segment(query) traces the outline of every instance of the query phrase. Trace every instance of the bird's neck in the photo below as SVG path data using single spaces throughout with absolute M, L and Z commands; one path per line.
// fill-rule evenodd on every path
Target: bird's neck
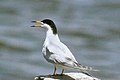
M 52 30 L 48 30 L 46 34 L 46 40 L 44 40 L 51 43 L 52 41 L 52 43 L 59 42 L 60 42 L 60 40 L 58 36 L 58 34 L 53 34 Z

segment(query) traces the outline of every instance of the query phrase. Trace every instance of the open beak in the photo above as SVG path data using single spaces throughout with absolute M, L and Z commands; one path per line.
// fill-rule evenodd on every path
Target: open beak
M 32 26 L 30 27 L 41 27 L 42 23 L 41 21 L 35 20 L 31 22 L 36 24 Z

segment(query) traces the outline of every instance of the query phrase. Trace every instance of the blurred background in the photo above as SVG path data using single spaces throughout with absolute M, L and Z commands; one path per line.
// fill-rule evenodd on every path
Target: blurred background
M 45 74 L 52 74 L 53 72 L 53 66 L 47 63 L 45 59 L 43 57 L 41 52 L 44 39 L 45 39 L 45 30 L 43 29 L 29 27 L 34 24 L 31 23 L 32 20 L 41 20 L 47 18 L 51 19 L 55 22 L 58 29 L 59 34 L 60 38 L 70 49 L 72 51 L 78 62 L 84 65 L 92 66 L 95 68 L 101 70 L 98 72 L 91 72 L 92 75 L 99 78 L 103 80 L 119 80 L 120 78 L 120 69 L 119 71 L 120 65 L 120 0 L 65 0 L 0 0 L 0 79 L 3 80 L 33 80 L 35 76 Z M 58 69 L 57 73 L 61 73 L 61 69 Z

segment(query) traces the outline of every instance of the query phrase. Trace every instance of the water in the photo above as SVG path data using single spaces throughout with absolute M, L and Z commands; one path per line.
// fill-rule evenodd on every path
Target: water
M 0 79 L 3 80 L 33 80 L 34 76 L 36 76 L 42 74 L 48 74 L 53 73 L 53 66 L 47 63 L 43 57 L 41 52 L 42 46 L 45 36 L 45 31 L 42 29 L 28 27 L 34 24 L 31 24 L 31 20 L 38 20 L 46 18 L 48 18 L 52 19 L 56 23 L 58 30 L 60 38 L 70 49 L 73 53 L 77 60 L 82 64 L 92 66 L 93 66 L 101 71 L 97 72 L 91 72 L 92 75 L 99 78 L 103 80 L 119 80 L 120 78 L 120 70 L 119 72 L 120 64 L 120 25 L 120 1 L 118 0 L 106 0 L 108 1 L 102 0 L 68 0 L 70 1 L 64 0 L 51 0 L 53 1 L 45 0 L 10 0 L 0 0 Z M 62 72 L 60 71 L 62 70 L 58 69 L 58 73 Z

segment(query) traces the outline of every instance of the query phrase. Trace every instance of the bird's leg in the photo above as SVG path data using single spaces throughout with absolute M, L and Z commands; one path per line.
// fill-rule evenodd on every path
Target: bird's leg
M 53 76 L 57 75 L 56 74 L 56 66 L 54 66 L 54 71 Z
M 64 69 L 62 69 L 61 75 L 63 75 L 64 71 Z

